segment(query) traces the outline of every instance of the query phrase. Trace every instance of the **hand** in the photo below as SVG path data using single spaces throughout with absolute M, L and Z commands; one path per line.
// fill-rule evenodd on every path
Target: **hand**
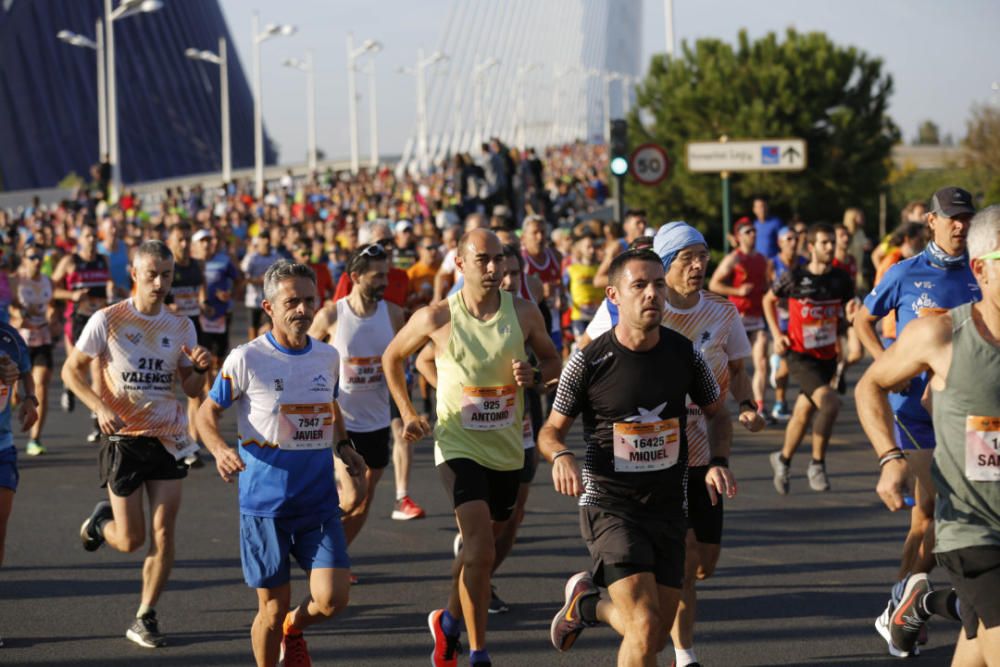
M 533 386 L 534 382 L 534 368 L 524 360 L 514 360 L 512 363 L 513 373 L 516 384 L 520 387 L 524 387 Z
M 0 353 L 0 382 L 9 387 L 13 387 L 20 377 L 20 372 L 15 362 L 5 353 Z
M 71 299 L 73 302 L 77 303 L 83 299 L 87 294 L 89 289 L 78 289 L 73 292 Z
M 211 360 L 211 355 L 207 349 L 199 345 L 192 349 L 187 347 L 186 345 L 182 345 L 181 350 L 192 362 L 195 368 L 206 369 L 210 366 Z
M 757 432 L 764 428 L 765 424 L 765 420 L 761 414 L 755 410 L 742 410 L 739 415 L 738 418 L 739 423 L 746 429 L 751 432 Z
M 217 300 L 222 301 L 220 302 L 227 303 L 230 299 L 231 294 L 229 290 L 223 290 L 219 289 L 215 292 Z
M 575 457 L 570 455 L 559 456 L 552 465 L 552 476 L 555 490 L 562 494 L 576 497 L 580 496 L 584 488 L 581 474 L 575 461 Z
M 754 288 L 753 283 L 744 283 L 735 288 L 737 296 L 745 297 L 751 294 Z
M 228 483 L 232 482 L 236 474 L 245 470 L 245 465 L 237 452 L 232 448 L 227 446 L 223 446 L 212 453 L 215 458 L 217 469 L 221 478 Z
M 906 505 L 903 497 L 907 491 L 906 482 L 908 475 L 908 465 L 905 459 L 894 459 L 882 466 L 879 480 L 876 489 L 877 493 L 889 510 L 894 512 L 903 509 Z
M 736 496 L 737 491 L 737 487 L 735 479 L 728 467 L 722 466 L 711 466 L 708 470 L 706 475 L 705 482 L 709 495 L 711 503 L 714 507 L 717 504 L 719 495 L 723 494 L 730 499 Z
M 18 416 L 22 431 L 28 431 L 36 422 L 38 418 L 37 410 L 33 401 L 29 400 L 22 400 L 18 412 Z
M 361 454 L 352 447 L 345 445 L 339 449 L 339 455 L 347 470 L 350 475 L 355 478 L 364 477 L 367 470 L 367 466 Z
M 403 435 L 405 442 L 416 442 L 431 434 L 432 430 L 428 420 L 419 416 L 413 416 L 404 421 Z
M 776 354 L 780 355 L 784 355 L 790 348 L 791 343 L 789 337 L 785 333 L 774 337 L 774 349 Z
M 107 435 L 112 435 L 116 433 L 125 426 L 124 421 L 105 404 L 101 404 L 96 411 L 98 422 L 101 432 Z

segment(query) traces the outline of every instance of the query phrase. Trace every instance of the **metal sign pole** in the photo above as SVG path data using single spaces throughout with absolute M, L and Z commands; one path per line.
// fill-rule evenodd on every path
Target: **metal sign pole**
M 723 237 L 724 250 L 727 255 L 730 250 L 731 213 L 730 194 L 730 176 L 728 170 L 720 172 L 722 188 L 722 207 Z

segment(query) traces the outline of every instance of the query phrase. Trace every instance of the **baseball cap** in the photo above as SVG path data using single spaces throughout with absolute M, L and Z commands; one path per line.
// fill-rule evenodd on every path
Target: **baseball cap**
M 967 190 L 954 186 L 949 186 L 940 189 L 934 194 L 931 200 L 931 212 L 950 218 L 962 214 L 976 214 L 972 201 L 972 196 Z
M 193 242 L 197 242 L 205 238 L 210 236 L 211 233 L 207 230 L 201 229 L 193 234 L 192 239 Z
M 414 230 L 414 225 L 408 220 L 401 220 L 396 222 L 394 228 L 394 232 L 398 234 L 406 230 Z
M 734 223 L 733 228 L 733 233 L 738 234 L 745 227 L 753 227 L 754 223 L 752 219 L 745 216 L 740 218 Z
M 779 230 L 777 235 L 779 239 L 789 236 L 793 237 L 797 235 L 794 229 L 788 226 L 782 226 Z

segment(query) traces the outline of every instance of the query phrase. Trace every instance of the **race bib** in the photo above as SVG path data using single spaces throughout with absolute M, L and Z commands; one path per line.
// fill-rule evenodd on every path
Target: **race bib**
M 944 308 L 928 307 L 923 307 L 918 310 L 917 314 L 919 318 L 947 313 L 948 309 Z
M 523 442 L 523 448 L 526 450 L 535 446 L 533 430 L 529 411 L 525 409 L 523 421 L 523 430 L 522 434 Z
M 802 325 L 803 337 L 803 345 L 805 349 L 816 349 L 826 347 L 835 344 L 837 340 L 837 319 L 833 318 L 829 318 L 816 321 L 812 323 L 805 323 Z
M 317 404 L 283 404 L 279 406 L 278 448 L 285 450 L 310 450 L 331 448 L 333 444 L 333 414 L 332 403 L 321 403 Z
M 199 448 L 198 443 L 189 439 L 186 433 L 176 438 L 172 437 L 162 436 L 158 438 L 164 448 L 177 460 L 181 460 L 191 454 L 195 453 Z
M 177 309 L 177 313 L 184 316 L 191 316 L 199 314 L 198 293 L 190 288 L 175 288 L 173 292 L 174 303 Z
M 219 334 L 225 333 L 226 329 L 226 319 L 225 315 L 215 318 L 208 319 L 203 315 L 199 315 L 199 322 L 201 329 L 204 333 Z
M 615 472 L 642 472 L 663 470 L 676 465 L 679 456 L 680 434 L 679 419 L 673 418 L 649 423 L 615 423 L 613 427 L 613 443 Z
M 965 473 L 968 480 L 978 482 L 1000 482 L 1000 417 L 984 417 L 968 415 L 966 425 Z
M 510 385 L 495 387 L 463 387 L 461 410 L 462 426 L 468 430 L 500 430 L 515 425 L 516 401 L 516 386 Z
M 341 369 L 341 388 L 349 393 L 375 390 L 384 385 L 384 378 L 381 361 L 381 357 L 350 357 L 342 360 Z

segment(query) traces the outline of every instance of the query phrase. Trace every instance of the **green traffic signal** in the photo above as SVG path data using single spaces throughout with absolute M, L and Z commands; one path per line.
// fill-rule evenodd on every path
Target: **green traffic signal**
M 629 168 L 628 160 L 623 157 L 614 157 L 610 163 L 610 169 L 613 175 L 618 176 L 623 176 L 628 172 Z

